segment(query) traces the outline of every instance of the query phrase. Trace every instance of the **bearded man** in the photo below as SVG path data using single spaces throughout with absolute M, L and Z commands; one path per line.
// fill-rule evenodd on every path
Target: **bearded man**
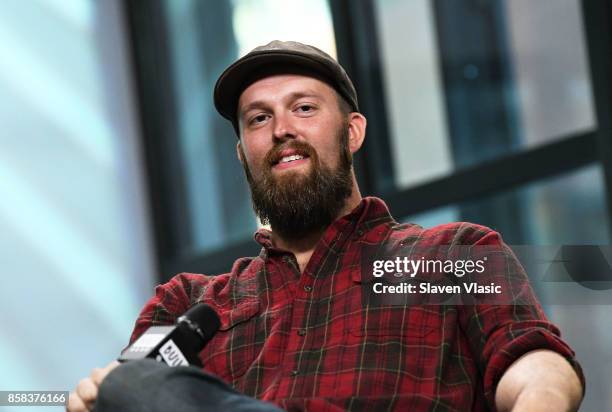
M 254 239 L 263 247 L 258 257 L 237 259 L 230 272 L 216 276 L 182 273 L 160 287 L 138 317 L 130 344 L 150 326 L 171 324 L 195 303 L 204 302 L 216 309 L 221 319 L 221 328 L 200 354 L 205 371 L 188 368 L 167 368 L 154 362 L 115 364 L 93 371 L 71 395 L 68 411 L 88 410 L 98 401 L 98 410 L 278 410 L 391 410 L 482 411 L 487 410 L 576 411 L 583 394 L 584 378 L 572 350 L 561 339 L 558 329 L 550 323 L 528 287 L 521 305 L 364 305 L 362 298 L 367 280 L 361 262 L 366 246 L 388 243 L 423 249 L 440 245 L 490 246 L 501 252 L 490 276 L 524 275 L 519 264 L 495 231 L 475 224 L 454 223 L 427 229 L 395 222 L 381 198 L 361 197 L 352 165 L 352 155 L 360 149 L 365 137 L 366 119 L 359 111 L 356 92 L 349 77 L 338 63 L 319 49 L 299 43 L 275 41 L 257 48 L 230 66 L 220 77 L 215 88 L 215 106 L 232 123 L 238 137 L 237 154 L 249 182 L 255 213 L 272 228 L 258 230 Z

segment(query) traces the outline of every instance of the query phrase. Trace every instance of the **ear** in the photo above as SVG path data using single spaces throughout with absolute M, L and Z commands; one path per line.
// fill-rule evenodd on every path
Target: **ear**
M 245 161 L 244 157 L 244 153 L 241 146 L 241 142 L 242 141 L 238 140 L 236 147 L 237 156 L 239 161 L 244 165 Z
M 349 132 L 349 148 L 351 153 L 353 154 L 359 150 L 362 145 L 365 138 L 366 129 L 367 123 L 367 119 L 361 113 L 353 112 L 349 114 L 348 130 Z

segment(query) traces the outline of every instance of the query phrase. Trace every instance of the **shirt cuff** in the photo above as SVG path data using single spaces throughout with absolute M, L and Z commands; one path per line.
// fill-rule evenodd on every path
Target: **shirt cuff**
M 582 385 L 583 397 L 585 389 L 585 378 L 580 364 L 576 361 L 574 351 L 560 338 L 558 328 L 552 324 L 538 321 L 520 322 L 520 326 L 515 324 L 510 328 L 505 328 L 491 337 L 492 342 L 487 352 L 492 351 L 485 371 L 484 382 L 485 396 L 491 408 L 495 411 L 495 392 L 499 381 L 510 365 L 526 353 L 540 349 L 545 349 L 553 351 L 564 357 L 570 364 L 576 373 Z

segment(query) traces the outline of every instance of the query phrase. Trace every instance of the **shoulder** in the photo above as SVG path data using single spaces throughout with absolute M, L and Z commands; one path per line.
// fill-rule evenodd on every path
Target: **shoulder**
M 486 226 L 468 222 L 454 222 L 435 226 L 424 231 L 424 237 L 443 244 L 460 245 L 493 245 L 501 243 L 501 234 Z
M 397 224 L 392 230 L 406 241 L 413 243 L 418 243 L 424 246 L 449 245 L 498 245 L 502 243 L 502 239 L 501 234 L 486 226 L 468 222 L 453 222 L 442 224 L 429 228 L 424 228 L 416 224 Z
M 230 272 L 217 275 L 210 275 L 191 273 L 178 273 L 167 282 L 156 287 L 154 295 L 146 302 L 139 315 L 130 339 L 130 344 L 150 326 L 173 324 L 176 319 L 197 303 L 207 303 L 220 313 L 233 305 L 239 304 L 244 300 L 249 300 L 252 296 L 256 296 L 256 276 L 264 262 L 258 258 L 242 258 L 235 261 Z
M 216 275 L 210 275 L 184 272 L 176 275 L 164 284 L 157 286 L 155 290 L 156 297 L 166 300 L 167 299 L 184 302 L 189 307 L 201 301 L 218 307 L 223 306 L 228 300 L 239 298 L 243 295 L 250 295 L 255 292 L 251 290 L 256 285 L 256 275 L 259 271 L 263 263 L 261 259 L 253 257 L 245 257 L 235 261 L 230 272 Z

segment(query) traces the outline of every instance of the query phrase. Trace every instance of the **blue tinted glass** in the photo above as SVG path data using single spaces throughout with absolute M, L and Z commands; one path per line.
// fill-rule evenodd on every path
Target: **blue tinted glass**
M 385 0 L 374 1 L 379 37 L 391 140 L 395 182 L 399 188 L 410 187 L 431 179 L 449 174 L 458 169 L 595 128 L 591 86 L 585 48 L 580 2 L 576 0 L 542 1 L 521 0 L 448 2 Z
M 534 182 L 520 188 L 456 205 L 443 207 L 403 218 L 400 221 L 416 223 L 428 227 L 453 221 L 468 221 L 488 226 L 501 233 L 505 241 L 510 244 L 534 244 L 547 245 L 570 244 L 589 244 L 602 245 L 610 243 L 609 226 L 601 167 L 593 165 L 553 178 Z
M 572 244 L 606 244 L 610 243 L 607 212 L 601 168 L 597 166 L 589 166 L 554 178 L 535 182 L 521 188 L 461 205 L 461 214 L 462 220 L 472 221 L 489 226 L 503 234 L 506 242 L 510 244 L 539 244 L 543 245 Z

